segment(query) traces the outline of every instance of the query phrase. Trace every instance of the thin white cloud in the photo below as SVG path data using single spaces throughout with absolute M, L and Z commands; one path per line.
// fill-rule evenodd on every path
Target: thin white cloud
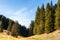
M 28 8 L 21 8 L 20 10 L 14 11 L 14 10 L 10 8 L 10 9 L 7 7 L 0 7 L 0 14 L 2 14 L 6 16 L 6 17 L 11 19 L 15 21 L 18 21 L 20 23 L 18 24 L 24 25 L 28 28 L 29 25 L 31 20 L 34 18 L 33 15 L 33 9 L 29 10 Z
M 28 10 L 27 8 L 23 8 L 19 10 L 15 12 L 14 11 L 14 16 L 10 16 L 10 18 L 16 20 L 14 21 L 18 20 L 21 25 L 24 25 L 28 28 L 29 25 L 31 20 L 32 20 L 32 15 L 31 14 L 33 10 Z M 30 19 L 30 17 L 31 17 L 31 18 Z
M 21 9 L 16 12 L 15 11 L 15 15 L 17 15 L 25 11 L 26 9 L 27 8 L 23 8 Z

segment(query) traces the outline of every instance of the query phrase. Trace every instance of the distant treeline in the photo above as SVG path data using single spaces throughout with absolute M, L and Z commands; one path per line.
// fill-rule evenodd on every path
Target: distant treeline
M 56 30 L 60 30 L 60 0 L 58 0 L 57 4 L 53 5 L 52 0 L 51 3 L 47 3 L 46 8 L 44 8 L 44 4 L 43 3 L 41 8 L 38 6 L 36 13 L 36 15 L 35 20 L 31 21 L 30 26 L 28 29 L 26 27 L 19 24 L 17 20 L 16 22 L 10 19 L 9 19 L 2 15 L 0 15 L 0 32 L 3 32 L 4 29 L 9 31 L 8 32 L 7 34 L 9 34 L 13 36 L 16 36 L 17 38 L 18 35 L 26 37 L 30 36 L 35 35 L 46 33 L 50 33 Z
M 10 35 L 17 37 L 18 35 L 27 37 L 28 35 L 28 31 L 29 31 L 25 26 L 21 26 L 18 22 L 19 21 L 14 22 L 13 20 L 9 19 L 2 15 L 0 15 L 0 32 L 3 32 L 3 30 L 7 30 L 8 31 L 7 34 Z

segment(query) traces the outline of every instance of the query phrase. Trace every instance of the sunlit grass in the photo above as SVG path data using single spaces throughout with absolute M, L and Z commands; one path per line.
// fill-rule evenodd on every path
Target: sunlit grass
M 12 35 L 7 35 L 7 34 L 3 32 L 4 33 L 0 33 L 0 40 L 60 40 L 60 30 L 57 30 L 57 31 L 47 34 L 35 35 L 36 36 L 26 37 L 21 37 L 19 36 L 18 38 L 14 37 L 10 36 Z

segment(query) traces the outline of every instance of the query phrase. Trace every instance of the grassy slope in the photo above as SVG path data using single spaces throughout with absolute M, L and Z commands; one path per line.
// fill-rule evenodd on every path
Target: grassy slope
M 47 34 L 37 35 L 25 38 L 21 37 L 16 38 L 9 35 L 5 35 L 7 34 L 3 32 L 4 33 L 0 33 L 0 40 L 60 40 L 60 30 L 58 30 L 49 34 Z

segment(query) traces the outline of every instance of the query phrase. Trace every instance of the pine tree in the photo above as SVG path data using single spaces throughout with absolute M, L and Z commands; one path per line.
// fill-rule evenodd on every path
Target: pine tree
M 4 25 L 3 23 L 5 22 L 3 22 L 5 18 L 5 16 L 1 15 L 0 16 L 0 32 L 3 32 L 4 27 L 3 29 Z
M 45 23 L 45 14 L 44 3 L 41 8 L 40 15 L 40 22 L 39 26 L 40 30 L 40 34 L 44 33 Z
M 55 13 L 55 8 L 57 7 L 53 6 L 52 0 L 50 6 L 51 10 L 50 8 L 51 14 L 51 28 L 50 32 L 52 32 L 56 29 L 54 29 L 55 25 L 54 27 L 55 19 L 55 15 L 54 17 Z
M 45 14 L 44 3 L 41 8 L 40 10 L 39 6 L 37 9 L 36 16 L 34 24 L 34 28 L 33 33 L 37 34 L 41 34 L 44 33 L 45 21 Z
M 34 25 L 34 21 L 31 21 L 30 27 L 29 30 L 29 36 L 33 35 L 33 31 Z
M 1 20 L 0 23 L 0 32 L 3 32 L 3 25 Z
M 21 26 L 20 29 L 20 36 L 28 37 L 26 36 L 28 36 L 28 32 L 26 31 L 28 31 L 25 26 Z
M 55 17 L 55 29 L 59 30 L 60 28 L 60 0 L 58 0 L 57 7 L 55 13 L 56 11 L 55 15 L 56 19 Z
M 36 15 L 34 25 L 33 34 L 39 34 L 40 30 L 39 28 L 40 20 L 40 8 L 38 6 L 36 13 Z
M 7 30 L 10 32 L 11 32 L 12 24 L 13 26 L 14 21 L 13 21 L 9 19 L 8 26 Z
M 20 27 L 17 21 L 13 24 L 11 31 L 11 35 L 17 37 L 19 34 L 20 28 L 19 30 Z
M 46 7 L 45 19 L 45 33 L 50 33 L 53 29 L 53 15 L 52 8 L 49 3 L 48 3 Z

